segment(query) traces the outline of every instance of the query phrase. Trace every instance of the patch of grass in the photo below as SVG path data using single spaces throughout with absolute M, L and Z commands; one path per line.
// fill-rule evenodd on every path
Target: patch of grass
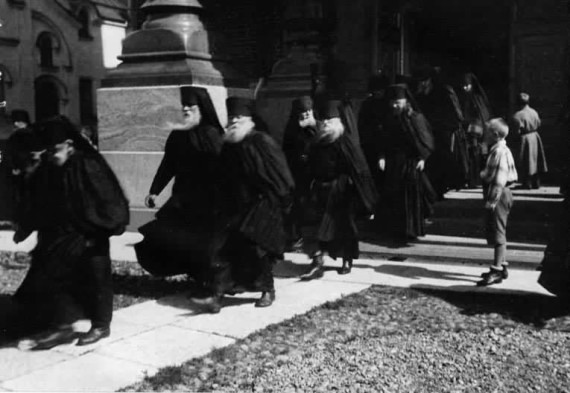
M 552 297 L 540 296 L 503 295 L 480 293 L 456 293 L 433 290 L 419 290 L 388 288 L 376 286 L 362 292 L 316 308 L 310 312 L 260 331 L 228 347 L 216 350 L 206 356 L 189 361 L 180 366 L 163 368 L 157 375 L 124 389 L 128 391 L 311 392 L 519 392 L 536 391 L 563 392 L 570 386 L 570 334 L 570 311 Z

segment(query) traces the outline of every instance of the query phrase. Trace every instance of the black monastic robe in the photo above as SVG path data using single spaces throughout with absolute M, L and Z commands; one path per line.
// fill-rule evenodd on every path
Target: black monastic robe
M 290 207 L 295 184 L 284 155 L 277 143 L 268 134 L 254 130 L 240 142 L 224 144 L 220 157 L 222 170 L 224 207 L 223 212 L 225 227 L 217 236 L 214 247 L 218 256 L 216 265 L 217 273 L 213 283 L 214 291 L 218 293 L 231 292 L 239 288 L 252 291 L 269 291 L 273 289 L 272 267 L 276 257 L 284 253 L 287 237 L 284 229 L 283 214 Z
M 386 159 L 384 194 L 384 203 L 382 207 L 385 211 L 387 230 L 397 235 L 409 238 L 414 238 L 425 235 L 424 219 L 429 216 L 436 196 L 432 186 L 425 172 L 415 169 L 419 160 L 427 161 L 434 150 L 434 140 L 428 123 L 422 113 L 412 112 L 397 116 L 391 114 L 386 123 L 381 144 L 382 148 L 381 155 Z
M 213 258 L 209 244 L 215 230 L 218 217 L 220 201 L 219 184 L 219 155 L 222 145 L 222 137 L 219 129 L 209 126 L 199 126 L 194 130 L 173 130 L 166 141 L 165 153 L 151 186 L 150 193 L 158 195 L 174 177 L 174 183 L 171 196 L 164 206 L 157 212 L 157 219 L 138 229 L 146 238 L 135 246 L 139 263 L 153 275 L 164 276 L 180 274 L 188 274 L 201 283 L 205 281 Z

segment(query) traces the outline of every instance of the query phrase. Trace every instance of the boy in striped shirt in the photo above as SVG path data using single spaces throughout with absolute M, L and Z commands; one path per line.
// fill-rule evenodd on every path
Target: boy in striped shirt
M 513 197 L 509 186 L 518 180 L 514 159 L 505 139 L 510 131 L 507 124 L 501 117 L 489 121 L 486 125 L 484 136 L 485 142 L 489 148 L 489 153 L 484 170 L 480 173 L 483 184 L 483 193 L 486 211 L 485 224 L 487 243 L 494 248 L 494 259 L 489 272 L 481 274 L 482 280 L 477 283 L 478 286 L 486 286 L 499 283 L 508 277 L 506 257 L 506 230 L 508 216 L 513 203 Z

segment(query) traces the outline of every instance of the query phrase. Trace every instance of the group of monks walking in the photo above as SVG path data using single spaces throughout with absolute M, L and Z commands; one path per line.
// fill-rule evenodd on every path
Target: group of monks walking
M 435 68 L 420 77 L 417 92 L 405 84 L 391 84 L 384 74 L 370 80 L 370 94 L 356 116 L 354 103 L 346 96 L 329 92 L 295 98 L 281 145 L 277 143 L 250 98 L 231 97 L 226 100 L 228 126 L 223 129 L 206 88 L 187 86 L 180 87 L 182 120 L 168 136 L 164 155 L 144 203 L 149 207 L 155 207 L 157 197 L 174 178 L 171 197 L 157 212 L 155 220 L 139 228 L 145 239 L 134 247 L 140 264 L 151 274 L 161 276 L 188 274 L 193 284 L 192 300 L 210 313 L 220 312 L 222 296 L 248 291 L 261 293 L 255 307 L 270 307 L 276 297 L 272 268 L 288 248 L 301 245 L 308 225 L 315 229 L 313 244 L 304 246 L 312 261 L 301 278 L 307 280 L 322 278 L 325 255 L 342 261 L 337 273 L 350 274 L 354 260 L 359 257 L 359 221 L 374 219 L 375 227 L 385 234 L 407 241 L 422 236 L 433 206 L 449 190 L 478 185 L 486 153 L 482 135 L 491 114 L 487 97 L 473 74 L 466 75 L 461 100 L 441 76 L 441 70 Z M 123 232 L 128 222 L 128 204 L 116 178 L 100 154 L 67 119 L 58 116 L 13 134 L 12 157 L 24 157 L 12 162 L 19 189 L 16 241 L 20 241 L 36 229 L 40 240 L 32 256 L 32 267 L 15 297 L 19 306 L 47 311 L 41 313 L 47 333 L 37 339 L 36 349 L 46 349 L 78 338 L 69 325 L 74 309 L 92 319 L 92 329 L 79 339 L 82 346 L 109 336 L 112 311 L 111 262 L 109 256 L 109 237 Z M 525 140 L 521 154 L 528 166 L 528 186 L 539 186 L 538 175 L 546 170 L 540 139 L 536 131 L 540 124 L 537 113 L 528 107 L 528 95 L 521 95 L 521 111 L 513 118 Z

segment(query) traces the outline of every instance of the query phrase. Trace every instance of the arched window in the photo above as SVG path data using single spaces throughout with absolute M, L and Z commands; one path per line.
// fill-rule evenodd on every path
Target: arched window
M 37 40 L 37 46 L 39 50 L 40 58 L 40 65 L 43 67 L 51 67 L 54 65 L 53 60 L 54 44 L 53 39 L 50 33 L 45 32 L 40 34 Z
M 89 11 L 85 8 L 83 8 L 78 14 L 77 18 L 81 25 L 81 26 L 78 33 L 80 38 L 91 38 L 90 29 L 90 18 Z

